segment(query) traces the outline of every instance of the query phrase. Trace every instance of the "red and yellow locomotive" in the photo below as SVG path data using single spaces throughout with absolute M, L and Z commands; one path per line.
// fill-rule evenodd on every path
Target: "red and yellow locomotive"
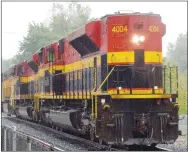
M 166 26 L 162 23 L 160 15 L 151 13 L 146 14 L 138 13 L 127 14 L 115 13 L 117 14 L 107 15 L 98 20 L 93 21 L 87 24 L 66 37 L 43 48 L 36 52 L 31 59 L 15 66 L 4 74 L 3 87 L 4 95 L 3 110 L 10 114 L 14 114 L 18 117 L 29 119 L 38 122 L 54 127 L 90 135 L 91 140 L 99 139 L 99 142 L 111 145 L 131 145 L 135 144 L 142 145 L 154 145 L 158 143 L 172 143 L 178 138 L 178 104 L 176 103 L 177 93 L 177 86 L 171 84 L 172 77 L 171 73 L 167 74 L 170 76 L 167 83 L 165 72 L 166 68 L 162 65 L 162 38 L 165 34 Z M 170 67 L 170 71 L 174 70 Z M 175 70 L 177 74 L 177 68 Z

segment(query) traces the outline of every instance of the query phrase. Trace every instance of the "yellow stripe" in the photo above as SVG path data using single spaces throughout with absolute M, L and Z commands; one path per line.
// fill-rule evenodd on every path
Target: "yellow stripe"
M 132 95 L 128 94 L 127 95 L 125 94 L 118 94 L 120 95 L 115 94 L 111 94 L 112 99 L 142 99 L 146 98 L 144 99 L 162 98 L 170 98 L 173 96 L 170 94 L 140 94 L 142 95 L 138 94 L 130 94 Z M 53 95 L 48 93 L 43 94 L 38 93 L 37 97 L 43 99 L 56 99 L 56 96 L 53 97 Z M 27 94 L 28 95 L 21 95 L 15 96 L 15 99 L 31 99 L 31 96 Z M 72 96 L 68 96 L 67 99 L 82 99 L 82 96 L 81 95 L 77 95 L 73 97 L 73 94 Z M 57 96 L 57 99 L 66 99 L 66 96 L 64 95 L 60 95 L 62 96 Z M 107 93 L 98 93 L 98 95 L 110 95 Z M 89 96 L 86 98 L 86 95 L 84 95 L 83 98 L 84 99 L 90 99 Z
M 100 66 L 101 64 L 101 56 L 99 55 L 95 56 L 93 56 L 67 65 L 55 65 L 48 67 L 39 70 L 38 74 L 33 75 L 28 77 L 21 77 L 20 81 L 23 83 L 25 83 L 38 80 L 38 77 L 44 77 L 44 71 L 49 70 L 49 71 L 52 75 L 52 71 L 55 70 L 62 70 L 62 72 L 66 72 L 65 73 L 83 69 L 90 67 L 94 67 L 94 57 L 97 57 L 97 66 Z M 107 61 L 109 64 L 112 63 L 117 63 L 134 62 L 134 51 L 123 51 L 121 52 L 108 52 L 107 57 Z M 152 62 L 157 63 L 155 62 L 162 63 L 162 54 L 161 52 L 151 51 L 145 51 L 145 56 L 144 58 L 145 62 Z M 14 85 L 19 77 L 17 77 L 10 80 L 5 80 L 2 84 L 6 87 L 11 85 L 11 81 Z
M 64 70 L 65 74 L 67 72 L 70 72 L 83 69 L 91 67 L 94 67 L 94 57 L 97 57 L 97 66 L 101 66 L 101 56 L 97 55 L 99 56 L 94 56 L 84 59 L 83 59 L 80 61 L 75 62 L 67 65 L 65 65 Z
M 134 51 L 123 51 L 121 52 L 108 52 L 107 57 L 107 63 L 110 63 L 108 64 L 113 63 L 121 63 L 130 62 L 134 62 Z
M 108 52 L 107 59 L 108 64 L 116 63 L 123 64 L 128 63 L 132 63 L 136 62 L 134 60 L 134 51 L 122 51 L 120 52 Z M 144 54 L 144 62 L 158 63 L 162 63 L 162 52 L 156 51 L 145 51 Z
M 83 59 L 81 60 L 70 64 L 64 65 L 51 65 L 48 67 L 44 67 L 46 68 L 39 69 L 38 74 L 33 75 L 28 77 L 27 79 L 29 80 L 26 80 L 26 78 L 23 78 L 22 81 L 23 83 L 30 82 L 35 80 L 35 82 L 38 78 L 39 77 L 44 77 L 44 73 L 47 69 L 51 75 L 53 72 L 53 71 L 57 70 L 61 70 L 65 73 L 74 71 L 83 69 L 91 67 L 94 67 L 94 57 L 97 57 L 97 66 L 100 66 L 101 64 L 101 56 L 99 55 L 95 56 L 89 57 L 85 59 Z
M 6 87 L 10 87 L 11 83 L 12 82 L 8 79 L 3 81 L 3 86 Z
M 17 95 L 13 98 L 16 99 L 31 99 L 34 98 L 30 95 L 28 94 L 22 95 L 24 94 L 20 95 Z
M 28 83 L 28 77 L 20 77 L 20 82 L 23 83 Z
M 144 99 L 148 98 L 146 99 L 159 98 L 171 98 L 171 95 L 169 94 L 157 95 L 153 95 L 155 94 L 150 95 L 146 94 L 148 95 L 111 95 L 112 99 Z
M 147 62 L 152 62 L 157 63 L 155 62 L 162 63 L 162 52 L 150 51 L 145 51 L 144 57 L 144 61 Z
M 152 89 L 148 90 L 143 90 L 145 89 L 141 90 L 136 90 L 135 88 L 135 91 L 133 87 L 132 92 L 132 94 L 152 94 Z M 122 89 L 124 90 L 120 90 L 119 93 L 120 94 L 125 94 L 123 95 L 127 94 L 130 94 L 130 90 L 126 89 Z M 157 89 L 153 91 L 155 92 L 153 93 L 158 94 L 163 94 L 163 90 L 159 89 Z M 117 94 L 117 90 L 113 89 L 115 90 L 108 90 L 108 93 L 111 94 Z

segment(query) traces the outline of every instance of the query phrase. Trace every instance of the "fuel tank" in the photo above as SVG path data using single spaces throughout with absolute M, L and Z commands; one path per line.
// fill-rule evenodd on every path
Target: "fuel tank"
M 19 106 L 21 107 L 17 107 L 15 110 L 15 112 L 16 116 L 23 117 L 31 119 L 32 117 L 32 112 L 33 110 L 31 106 Z
M 50 112 L 48 116 L 49 116 L 52 122 L 60 126 L 62 126 L 72 130 L 77 131 L 80 129 L 81 119 L 80 111 L 75 109 L 70 109 L 72 110 L 50 110 Z
M 27 107 L 19 107 L 19 115 L 26 116 L 28 116 L 27 111 Z

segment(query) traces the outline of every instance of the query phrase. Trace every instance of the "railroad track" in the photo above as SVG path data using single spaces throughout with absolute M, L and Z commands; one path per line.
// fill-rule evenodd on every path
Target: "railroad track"
M 171 150 L 156 146 L 156 147 L 141 146 L 125 147 L 121 149 L 117 148 L 114 148 L 106 145 L 102 145 L 96 142 L 93 142 L 84 138 L 72 135 L 58 130 L 56 130 L 47 126 L 42 125 L 37 123 L 32 122 L 27 120 L 27 121 L 23 119 L 17 118 L 14 116 L 3 116 L 3 118 L 8 119 L 9 119 L 21 122 L 29 125 L 35 127 L 39 127 L 47 131 L 54 133 L 56 136 L 61 137 L 65 137 L 69 139 L 76 140 L 80 142 L 84 143 L 90 146 L 93 146 L 88 150 L 91 151 L 95 150 L 114 151 L 171 151 Z
M 172 151 L 172 150 L 157 146 L 156 147 L 142 146 L 133 146 L 128 150 L 131 151 Z
M 63 132 L 59 131 L 49 127 L 36 123 L 29 121 L 24 120 L 17 118 L 14 116 L 7 116 L 3 118 L 8 119 L 9 119 L 21 122 L 29 125 L 35 127 L 39 127 L 47 131 L 54 133 L 56 136 L 61 137 L 61 136 L 65 137 L 69 139 L 76 140 L 80 142 L 82 142 L 88 145 L 92 146 L 91 149 L 92 150 L 104 150 L 115 151 L 119 150 L 108 146 L 99 144 L 100 143 L 93 142 L 89 140 L 76 136 Z

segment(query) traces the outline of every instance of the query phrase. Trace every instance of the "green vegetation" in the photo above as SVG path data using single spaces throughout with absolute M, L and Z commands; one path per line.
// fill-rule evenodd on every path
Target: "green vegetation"
M 178 98 L 178 102 L 180 105 L 180 114 L 184 114 L 187 113 L 187 33 L 181 33 L 176 40 L 176 42 L 174 43 L 169 43 L 168 48 L 167 56 L 164 60 L 164 65 L 171 66 L 178 66 L 179 71 L 178 78 L 179 82 L 178 80 L 179 85 L 178 90 L 179 97 Z M 172 75 L 173 85 L 172 83 L 173 87 L 176 83 L 176 75 L 174 71 Z M 169 88 L 169 84 L 166 84 L 166 87 Z M 168 73 L 167 75 L 169 76 Z
M 4 71 L 14 65 L 20 62 L 28 59 L 33 54 L 42 47 L 43 47 L 55 41 L 57 41 L 65 37 L 70 33 L 92 20 L 91 15 L 91 9 L 88 7 L 75 2 L 70 2 L 72 3 L 69 3 L 67 8 L 65 7 L 61 4 L 53 4 L 51 10 L 51 14 L 49 18 L 47 20 L 47 24 L 45 21 L 40 23 L 31 22 L 28 26 L 28 31 L 27 35 L 23 37 L 23 41 L 20 42 L 19 46 L 19 50 L 15 56 L 13 58 L 4 60 L 2 62 L 2 70 Z

